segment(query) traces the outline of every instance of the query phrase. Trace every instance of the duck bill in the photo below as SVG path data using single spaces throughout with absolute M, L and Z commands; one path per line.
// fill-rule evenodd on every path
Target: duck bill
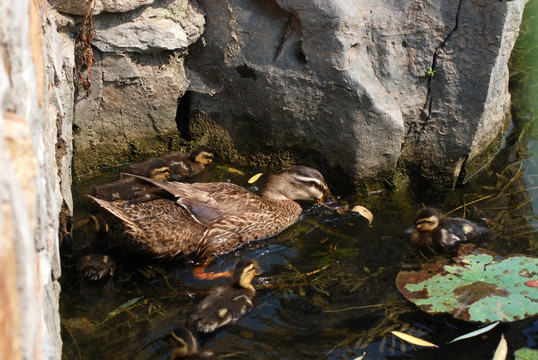
M 405 230 L 405 234 L 409 235 L 410 234 L 417 229 L 416 228 L 415 226 L 414 226 L 412 226 L 410 227 Z

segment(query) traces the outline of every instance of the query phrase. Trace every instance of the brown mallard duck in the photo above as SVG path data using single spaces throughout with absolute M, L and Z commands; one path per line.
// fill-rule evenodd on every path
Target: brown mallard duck
M 176 197 L 178 202 L 164 198 L 143 202 L 109 201 L 89 196 L 103 208 L 110 229 L 126 246 L 158 258 L 186 257 L 192 255 L 198 259 L 203 259 L 212 254 L 226 253 L 249 241 L 270 237 L 286 229 L 298 220 L 303 208 L 293 200 L 323 201 L 323 195 L 331 195 L 328 187 L 322 175 L 317 170 L 303 166 L 296 166 L 271 175 L 259 196 L 237 185 L 225 182 L 197 183 L 166 182 L 135 175 L 165 190 Z
M 206 165 L 212 163 L 214 156 L 214 152 L 205 146 L 199 146 L 187 154 L 180 152 L 171 153 L 165 156 L 148 160 L 144 162 L 133 164 L 130 166 L 132 173 L 158 180 L 172 180 L 177 181 L 192 177 L 203 171 Z
M 171 360 L 183 359 L 194 360 L 218 360 L 220 358 L 207 351 L 203 351 L 198 348 L 197 342 L 192 333 L 186 327 L 178 327 L 171 332 L 170 337 L 170 341 L 174 348 L 169 358 Z
M 232 272 L 232 278 L 230 283 L 212 289 L 208 295 L 204 299 L 196 308 L 190 319 L 193 325 L 199 332 L 210 333 L 223 326 L 234 323 L 245 314 L 253 308 L 253 299 L 256 292 L 251 283 L 256 273 L 255 264 L 249 260 L 241 260 L 236 263 Z
M 460 243 L 472 241 L 489 233 L 489 229 L 480 226 L 466 219 L 445 217 L 439 209 L 427 207 L 418 211 L 413 226 L 406 231 L 409 235 L 410 242 L 415 245 L 441 249 L 446 249 L 451 248 Z

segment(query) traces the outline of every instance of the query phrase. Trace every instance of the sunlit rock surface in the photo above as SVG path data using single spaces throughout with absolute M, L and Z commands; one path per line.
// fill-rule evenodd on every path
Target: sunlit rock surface
M 60 317 L 58 310 L 60 266 L 59 243 L 67 238 L 67 223 L 72 211 L 71 185 L 73 84 L 72 76 L 74 67 L 73 44 L 57 33 L 54 10 L 47 3 L 25 0 L 9 1 L 0 3 L 0 10 L 5 16 L 0 25 L 0 168 L 0 263 L 0 296 L 2 325 L 0 331 L 0 359 L 61 359 Z
M 95 171 L 104 166 L 112 166 L 157 155 L 179 148 L 179 139 L 176 122 L 177 103 L 187 90 L 188 84 L 183 65 L 188 46 L 197 40 L 204 30 L 204 14 L 194 0 L 155 0 L 136 3 L 131 1 L 114 2 L 117 6 L 92 16 L 93 27 L 92 52 L 95 60 L 90 69 L 90 85 L 88 93 L 79 85 L 74 110 L 75 147 L 74 174 L 85 174 Z M 75 24 L 70 33 L 76 42 L 75 34 L 81 29 L 81 16 L 73 17 Z M 87 77 L 88 72 L 83 65 L 82 77 Z M 96 4 L 107 5 L 105 1 Z M 60 11 L 65 7 L 58 5 Z
M 235 147 L 234 151 L 218 150 L 244 162 L 262 162 L 271 155 L 283 157 L 285 161 L 306 163 L 344 171 L 353 180 L 383 178 L 391 180 L 397 170 L 446 187 L 453 186 L 467 163 L 484 150 L 502 131 L 509 104 L 507 61 L 516 38 L 525 1 L 407 1 L 341 1 L 283 0 L 256 2 L 241 0 L 222 2 L 199 0 L 206 14 L 207 31 L 187 60 L 188 75 L 193 93 L 191 108 L 198 116 L 191 118 L 191 132 L 217 143 L 219 136 L 208 134 L 207 129 L 225 130 Z M 197 123 L 199 119 L 211 122 L 212 126 Z

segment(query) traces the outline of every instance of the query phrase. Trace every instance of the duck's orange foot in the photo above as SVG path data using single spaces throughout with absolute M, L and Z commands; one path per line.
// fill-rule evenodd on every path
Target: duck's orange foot
M 198 266 L 194 268 L 193 272 L 193 276 L 198 279 L 203 280 L 211 280 L 224 277 L 231 277 L 232 275 L 231 271 L 217 272 L 205 272 L 205 268 L 202 266 Z

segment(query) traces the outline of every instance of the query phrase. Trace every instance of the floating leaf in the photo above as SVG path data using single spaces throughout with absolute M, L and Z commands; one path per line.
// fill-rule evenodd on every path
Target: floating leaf
M 494 355 L 493 360 L 505 360 L 507 355 L 508 348 L 507 343 L 503 334 L 502 333 L 501 338 L 501 339 L 497 347 Z
M 448 344 L 451 343 L 465 339 L 466 339 L 477 336 L 484 333 L 489 331 L 495 327 L 501 322 L 497 321 L 489 325 L 479 329 L 463 335 L 456 338 L 448 342 Z
M 538 259 L 524 256 L 510 256 L 503 259 L 489 254 L 477 253 L 468 255 L 462 255 L 454 259 L 454 264 L 448 264 L 443 260 L 425 265 L 422 270 L 413 272 L 405 271 L 400 271 L 396 280 L 396 286 L 403 296 L 414 303 L 421 309 L 431 314 L 444 313 L 451 313 L 455 318 L 464 320 L 479 321 L 487 323 L 497 321 L 513 321 L 533 316 L 538 313 L 538 288 L 531 288 L 522 284 L 538 274 Z
M 128 309 L 138 302 L 143 297 L 136 297 L 122 304 L 115 309 L 106 315 L 105 321 L 111 318 L 116 316 L 122 312 Z
M 355 205 L 351 210 L 352 212 L 356 212 L 360 214 L 364 217 L 369 221 L 369 224 L 370 226 L 373 220 L 373 214 L 366 208 L 362 206 L 358 205 Z
M 438 348 L 438 345 L 432 343 L 416 337 L 402 332 L 396 331 L 391 331 L 391 333 L 397 337 L 410 343 L 416 345 L 426 347 L 433 347 Z
M 515 360 L 538 360 L 538 350 L 534 349 L 526 348 L 522 348 L 514 352 L 514 356 Z
M 264 173 L 259 173 L 251 177 L 248 181 L 249 184 L 252 184 L 258 180 L 263 174 Z
M 534 288 L 538 287 L 538 279 L 534 280 L 530 280 L 525 282 L 524 284 L 529 287 L 534 287 Z
M 228 172 L 228 173 L 241 176 L 245 175 L 243 171 L 230 167 L 226 166 L 218 165 L 216 167 L 217 170 L 222 171 Z

